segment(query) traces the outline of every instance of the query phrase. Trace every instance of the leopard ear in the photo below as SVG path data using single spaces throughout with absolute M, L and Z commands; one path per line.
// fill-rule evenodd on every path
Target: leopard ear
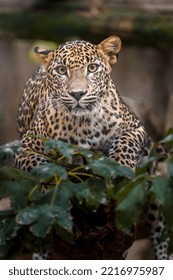
M 39 62 L 43 63 L 43 64 L 47 65 L 50 60 L 50 59 L 52 56 L 52 51 L 50 50 L 42 50 L 38 47 L 36 47 L 35 46 L 34 51 Z
M 104 40 L 97 46 L 98 50 L 102 55 L 103 56 L 107 59 L 110 65 L 112 65 L 116 63 L 119 51 L 121 50 L 121 39 L 118 37 L 113 35 Z

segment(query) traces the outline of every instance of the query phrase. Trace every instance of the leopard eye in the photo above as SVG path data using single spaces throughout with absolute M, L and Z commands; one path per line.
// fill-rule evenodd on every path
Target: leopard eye
M 94 64 L 89 64 L 88 67 L 88 71 L 89 73 L 93 73 L 96 72 L 99 66 L 100 65 L 96 64 L 92 63 Z
M 66 75 L 67 71 L 67 68 L 65 66 L 61 65 L 61 66 L 56 67 L 56 70 L 58 74 L 62 75 Z

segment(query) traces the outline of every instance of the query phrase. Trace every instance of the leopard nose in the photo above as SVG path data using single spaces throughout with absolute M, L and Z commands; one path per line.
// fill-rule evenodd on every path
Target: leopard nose
M 75 99 L 78 101 L 80 100 L 82 96 L 86 94 L 86 90 L 85 92 L 83 91 L 71 91 L 69 94 Z

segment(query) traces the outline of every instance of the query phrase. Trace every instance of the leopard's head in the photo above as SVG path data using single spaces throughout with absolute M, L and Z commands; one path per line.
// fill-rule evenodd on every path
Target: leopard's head
M 39 48 L 35 48 L 35 52 L 40 60 L 41 60 L 47 73 L 46 86 L 48 93 L 54 107 L 58 108 L 60 107 L 69 112 L 76 115 L 82 115 L 88 113 L 96 108 L 102 95 L 107 93 L 111 79 L 110 77 L 111 67 L 117 60 L 117 55 L 121 48 L 121 40 L 116 36 L 110 36 L 99 44 L 95 45 L 85 41 L 78 41 L 80 40 L 66 42 L 53 51 L 40 51 Z

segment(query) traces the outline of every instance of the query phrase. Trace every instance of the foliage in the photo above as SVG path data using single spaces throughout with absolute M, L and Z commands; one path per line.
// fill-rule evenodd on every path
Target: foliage
M 43 1 L 43 0 L 33 6 L 28 5 L 28 8 L 11 11 L 7 9 L 0 11 L 0 35 L 6 38 L 11 38 L 45 40 L 60 42 L 76 37 L 91 41 L 97 43 L 107 37 L 108 34 L 118 34 L 122 39 L 124 44 L 131 44 L 144 46 L 155 46 L 159 47 L 168 46 L 172 47 L 173 37 L 173 23 L 172 10 L 170 10 L 169 5 L 165 3 L 164 8 L 158 9 L 144 9 L 145 4 L 143 4 L 136 9 L 136 5 L 132 5 L 133 1 L 128 1 L 128 7 L 126 1 L 114 1 L 110 0 L 106 1 L 98 1 L 90 1 L 81 1 L 77 0 L 69 1 Z M 34 1 L 24 1 L 29 3 Z
M 0 257 L 5 258 L 11 253 L 10 249 L 17 245 L 16 255 L 22 245 L 31 251 L 38 251 L 42 248 L 47 249 L 51 244 L 52 236 L 57 235 L 69 243 L 75 243 L 74 229 L 75 223 L 72 211 L 75 204 L 84 211 L 93 213 L 98 211 L 101 205 L 106 205 L 111 201 L 116 201 L 115 214 L 115 227 L 122 229 L 129 227 L 137 223 L 146 203 L 150 202 L 159 201 L 161 210 L 165 218 L 166 224 L 166 237 L 173 232 L 173 221 L 172 217 L 173 207 L 173 161 L 171 148 L 173 144 L 173 128 L 164 139 L 155 145 L 148 160 L 137 168 L 136 173 L 132 172 L 129 168 L 121 166 L 116 162 L 107 157 L 66 143 L 61 141 L 52 140 L 45 140 L 45 152 L 50 156 L 50 163 L 35 168 L 29 173 L 11 167 L 8 163 L 15 153 L 22 152 L 18 141 L 12 142 L 0 147 L 0 197 L 2 200 L 0 202 Z M 151 168 L 155 160 L 164 162 L 167 172 L 167 176 L 148 172 Z M 6 206 L 2 204 L 5 199 L 8 199 L 10 205 Z M 164 146 L 165 153 L 160 151 L 160 145 Z M 43 193 L 41 189 L 46 187 L 47 191 Z M 80 164 L 74 164 L 76 158 Z

